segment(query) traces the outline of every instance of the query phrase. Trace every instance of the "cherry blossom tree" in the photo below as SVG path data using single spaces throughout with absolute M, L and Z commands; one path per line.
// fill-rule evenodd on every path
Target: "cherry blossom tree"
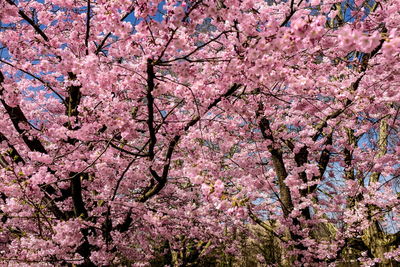
M 347 263 L 369 266 L 391 266 L 400 260 L 399 197 L 399 94 L 400 4 L 397 0 L 376 1 L 274 0 L 99 1 L 81 0 L 24 1 L 0 0 L 0 117 L 1 263 L 11 265 L 145 266 L 150 264 L 184 266 L 206 265 L 204 257 L 214 251 L 236 254 L 240 246 L 235 235 L 253 222 L 266 231 L 281 251 L 271 264 L 286 266 L 334 266 Z M 154 257 L 164 257 L 157 264 Z

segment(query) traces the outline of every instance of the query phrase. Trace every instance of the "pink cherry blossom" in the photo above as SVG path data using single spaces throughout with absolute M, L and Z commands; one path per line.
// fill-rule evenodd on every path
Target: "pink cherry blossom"
M 0 266 L 212 266 L 227 260 L 238 266 L 334 266 L 338 265 L 393 266 L 399 261 L 399 162 L 400 148 L 399 137 L 400 1 L 349 1 L 342 3 L 330 1 L 195 0 L 79 1 L 72 0 L 26 1 L 0 0 Z

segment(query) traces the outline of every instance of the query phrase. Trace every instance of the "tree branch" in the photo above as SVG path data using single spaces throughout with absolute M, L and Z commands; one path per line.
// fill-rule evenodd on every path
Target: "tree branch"
M 25 14 L 24 11 L 20 10 L 19 10 L 18 14 L 31 25 L 40 36 L 47 42 L 49 41 L 49 38 L 47 36 L 34 21 Z M 10 0 L 6 0 L 9 4 L 14 6 L 18 8 L 18 7 L 15 3 Z
M 148 189 L 138 201 L 141 202 L 145 202 L 152 197 L 161 191 L 164 187 L 167 181 L 172 156 L 176 146 L 180 139 L 182 135 L 175 135 L 169 144 L 166 155 L 165 160 L 166 163 L 164 165 L 162 175 L 156 174 L 160 177 L 158 183 Z M 212 102 L 207 108 L 205 114 L 218 104 L 222 99 L 231 95 L 242 86 L 238 84 L 234 84 L 225 94 L 221 95 Z M 183 130 L 184 134 L 201 119 L 200 115 L 196 117 L 186 124 Z

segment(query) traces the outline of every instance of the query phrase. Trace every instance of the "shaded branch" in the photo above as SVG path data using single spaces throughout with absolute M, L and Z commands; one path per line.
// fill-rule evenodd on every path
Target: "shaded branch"
M 146 190 L 143 195 L 138 201 L 141 202 L 145 202 L 152 197 L 160 192 L 164 187 L 167 181 L 172 156 L 176 146 L 180 139 L 182 135 L 175 135 L 169 144 L 166 155 L 165 159 L 165 163 L 163 168 L 162 175 L 157 174 L 157 178 L 159 181 L 153 186 Z M 238 84 L 234 84 L 225 94 L 221 95 L 212 102 L 207 108 L 205 112 L 206 113 L 218 104 L 222 99 L 231 95 L 242 86 Z M 198 115 L 184 126 L 183 131 L 185 133 L 202 118 Z M 156 173 L 152 173 L 153 177 L 154 177 Z
M 87 6 L 86 23 L 86 32 L 85 37 L 86 55 L 90 54 L 89 53 L 88 46 L 90 34 L 90 17 L 91 9 L 90 0 L 87 0 Z
M 49 38 L 47 36 L 34 21 L 25 14 L 25 12 L 19 9 L 18 14 L 33 27 L 36 32 L 47 42 L 49 41 Z M 10 0 L 6 0 L 9 4 L 14 6 L 18 8 L 18 7 L 15 3 Z
M 282 151 L 278 148 L 275 147 L 276 144 L 271 130 L 269 120 L 264 117 L 260 119 L 259 125 L 262 135 L 265 140 L 268 140 L 272 143 L 267 145 L 268 150 L 270 153 L 272 158 L 273 164 L 274 169 L 276 173 L 280 190 L 280 196 L 282 208 L 285 216 L 289 215 L 293 208 L 293 204 L 288 186 L 285 184 L 285 180 L 288 175 L 284 164 Z M 259 110 L 256 114 L 256 117 L 259 118 L 261 114 L 260 112 L 264 106 L 260 103 Z
M 154 82 L 155 76 L 153 63 L 151 59 L 148 59 L 147 64 L 147 96 L 146 94 L 147 102 L 148 116 L 147 123 L 149 131 L 150 138 L 149 149 L 149 154 L 150 160 L 153 160 L 155 155 L 154 150 L 155 145 L 157 141 L 156 132 L 155 133 L 154 122 L 154 98 L 152 94 L 152 93 L 155 88 L 155 84 Z
M 1 98 L 0 101 L 5 109 L 11 120 L 16 130 L 21 136 L 24 142 L 28 147 L 31 151 L 35 151 L 46 154 L 48 153 L 40 141 L 37 137 L 33 137 L 28 135 L 26 131 L 26 130 L 21 129 L 20 125 L 22 124 L 29 125 L 29 123 L 23 112 L 19 106 L 13 107 L 9 106 L 4 100 L 5 99 Z

